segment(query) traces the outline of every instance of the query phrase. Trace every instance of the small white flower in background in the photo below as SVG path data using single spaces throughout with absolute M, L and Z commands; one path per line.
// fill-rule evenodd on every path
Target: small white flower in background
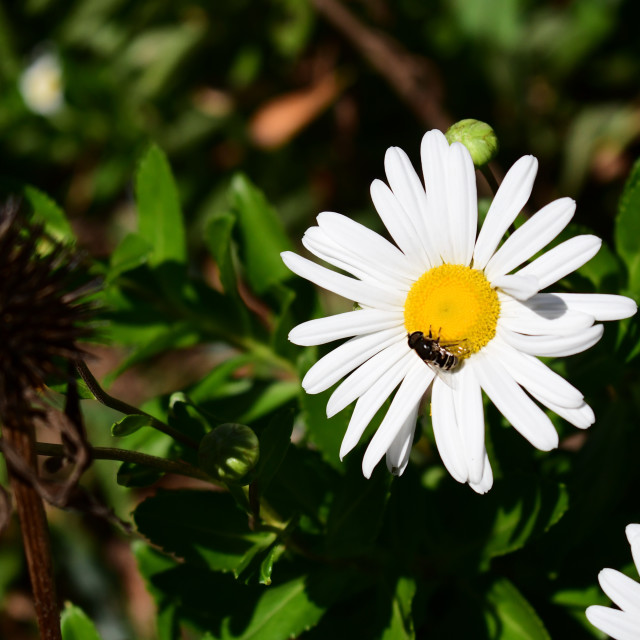
M 586 615 L 590 623 L 608 635 L 615 640 L 640 640 L 640 584 L 618 571 L 611 569 L 604 569 L 599 573 L 598 580 L 605 594 L 621 609 L 619 610 L 598 605 L 587 607 Z M 631 547 L 632 555 L 636 568 L 640 574 L 640 524 L 631 524 L 626 527 L 626 535 Z
M 324 212 L 317 217 L 318 225 L 306 230 L 302 242 L 312 254 L 355 277 L 333 271 L 289 251 L 281 256 L 291 271 L 336 294 L 359 303 L 362 309 L 303 323 L 290 331 L 289 340 L 304 347 L 352 337 L 321 359 L 307 373 L 302 384 L 308 394 L 320 393 L 348 375 L 330 397 L 326 410 L 329 418 L 357 400 L 340 452 L 342 458 L 357 444 L 370 420 L 399 385 L 391 405 L 365 452 L 362 471 L 367 478 L 384 455 L 390 472 L 401 475 L 407 465 L 421 400 L 430 390 L 433 431 L 443 463 L 455 479 L 484 494 L 494 482 L 485 447 L 482 389 L 509 422 L 537 448 L 547 451 L 558 446 L 558 435 L 547 415 L 530 396 L 578 428 L 588 428 L 595 416 L 579 391 L 535 357 L 564 357 L 588 349 L 602 337 L 603 326 L 594 322 L 626 318 L 636 313 L 636 302 L 623 296 L 540 292 L 589 261 L 601 247 L 601 240 L 593 235 L 580 235 L 562 243 L 513 273 L 555 238 L 572 219 L 576 202 L 564 197 L 546 205 L 499 245 L 502 238 L 530 196 L 538 164 L 533 155 L 520 158 L 507 173 L 479 233 L 475 171 L 468 149 L 457 141 L 450 146 L 441 131 L 433 130 L 423 136 L 421 151 L 426 191 L 403 150 L 390 147 L 384 161 L 389 186 L 377 179 L 371 185 L 372 200 L 395 245 L 378 234 L 338 213 Z M 415 349 L 432 346 L 443 347 L 460 359 L 450 370 L 424 361 Z M 422 339 L 410 347 L 408 336 L 421 331 Z
M 32 62 L 22 74 L 19 80 L 19 89 L 25 103 L 30 110 L 41 115 L 51 115 L 57 112 L 63 105 L 63 86 L 62 71 L 59 59 L 55 54 L 49 52 L 41 55 Z

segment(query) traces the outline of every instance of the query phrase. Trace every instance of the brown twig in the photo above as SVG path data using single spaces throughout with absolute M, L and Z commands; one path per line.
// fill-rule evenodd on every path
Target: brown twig
M 454 121 L 442 106 L 442 85 L 436 69 L 427 59 L 409 52 L 397 41 L 385 34 L 366 26 L 337 0 L 311 0 L 316 10 L 344 35 L 377 72 L 382 76 L 425 126 L 445 131 Z
M 14 472 L 12 465 L 6 460 L 21 528 L 22 538 L 26 556 L 33 594 L 35 609 L 42 640 L 61 640 L 59 612 L 53 575 L 53 569 L 46 516 L 42 499 L 34 487 Z M 2 428 L 4 440 L 19 457 L 35 469 L 35 438 L 33 424 L 25 419 L 24 424 L 5 423 Z
M 185 462 L 170 460 L 130 450 L 106 447 L 91 447 L 92 457 L 97 460 L 108 460 L 133 463 L 168 473 L 181 475 L 215 483 L 211 477 L 203 471 Z M 63 445 L 39 442 L 35 444 L 37 455 L 65 458 L 66 454 Z
M 132 406 L 125 402 L 113 397 L 103 390 L 85 363 L 81 360 L 76 360 L 74 364 L 79 374 L 95 398 L 101 403 L 109 407 L 127 415 L 145 415 L 149 420 L 149 425 L 171 437 L 175 440 L 189 447 L 197 450 L 200 444 L 188 436 L 173 428 L 142 410 Z

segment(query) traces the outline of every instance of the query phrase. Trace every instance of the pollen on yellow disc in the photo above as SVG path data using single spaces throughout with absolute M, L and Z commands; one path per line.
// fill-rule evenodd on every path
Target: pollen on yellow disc
M 426 271 L 414 284 L 407 295 L 404 310 L 405 327 L 409 333 L 420 331 L 427 336 L 431 330 L 434 339 L 439 335 L 442 343 L 459 343 L 462 348 L 459 356 L 465 357 L 480 350 L 494 337 L 500 310 L 500 305 L 497 294 L 482 272 L 463 265 L 444 264 Z

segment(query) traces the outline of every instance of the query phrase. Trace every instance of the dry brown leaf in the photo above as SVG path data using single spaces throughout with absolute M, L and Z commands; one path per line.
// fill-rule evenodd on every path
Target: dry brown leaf
M 267 149 L 274 149 L 280 147 L 286 143 L 317 118 L 326 108 L 332 104 L 345 87 L 346 83 L 336 72 L 330 72 L 322 77 L 313 85 L 306 89 L 282 95 L 271 100 L 261 106 L 250 121 L 249 128 L 251 139 L 257 146 Z

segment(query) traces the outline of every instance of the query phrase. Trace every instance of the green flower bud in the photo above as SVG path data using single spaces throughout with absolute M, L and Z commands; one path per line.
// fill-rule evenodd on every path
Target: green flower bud
M 260 456 L 258 438 L 251 428 L 245 425 L 233 423 L 224 423 L 205 435 L 200 444 L 198 452 L 198 459 L 200 467 L 211 476 L 226 483 L 244 485 L 249 484 L 252 479 L 251 471 L 255 468 Z
M 447 141 L 451 144 L 454 142 L 461 142 L 469 151 L 475 166 L 479 168 L 487 163 L 494 158 L 498 150 L 498 140 L 491 126 L 483 122 L 473 119 L 465 119 L 456 123 L 449 128 L 445 134 Z

